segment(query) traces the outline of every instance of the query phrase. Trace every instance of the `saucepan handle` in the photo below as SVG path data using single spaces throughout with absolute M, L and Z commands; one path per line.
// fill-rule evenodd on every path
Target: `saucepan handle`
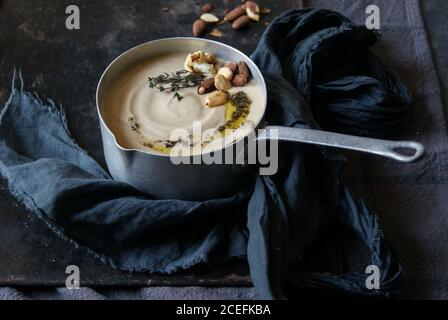
M 390 158 L 402 162 L 412 162 L 420 158 L 424 153 L 424 146 L 420 143 L 412 141 L 394 141 L 377 139 L 354 136 L 323 131 L 316 130 L 295 128 L 276 126 L 270 126 L 260 131 L 257 140 L 275 139 L 281 141 L 287 141 L 303 143 L 352 150 L 374 154 Z M 406 150 L 410 151 L 413 154 L 401 153 Z

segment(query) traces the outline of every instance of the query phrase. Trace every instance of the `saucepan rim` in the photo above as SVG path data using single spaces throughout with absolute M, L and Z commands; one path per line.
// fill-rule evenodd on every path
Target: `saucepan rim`
M 262 122 L 266 112 L 267 104 L 267 86 L 263 75 L 257 65 L 253 62 L 251 58 L 239 50 L 229 45 L 217 41 L 206 39 L 190 37 L 168 37 L 154 40 L 140 44 L 129 49 L 122 53 L 110 63 L 102 74 L 97 86 L 96 93 L 96 102 L 98 115 L 101 123 L 108 133 L 113 137 L 115 145 L 122 151 L 132 153 L 140 153 L 148 155 L 170 158 L 173 157 L 172 155 L 160 153 L 153 151 L 145 151 L 138 149 L 130 149 L 122 147 L 117 141 L 117 139 L 115 135 L 104 120 L 101 111 L 99 98 L 100 90 L 103 84 L 105 78 L 112 67 L 125 57 L 140 49 L 142 46 L 148 46 L 162 42 L 191 40 L 213 44 L 224 47 L 233 51 L 238 55 L 245 58 L 250 65 L 251 71 L 257 73 L 261 83 L 257 83 L 261 88 L 264 95 L 264 103 L 262 112 L 262 116 L 257 123 L 254 123 L 254 128 L 247 133 L 247 134 L 231 144 L 226 145 L 222 148 L 208 152 L 202 152 L 196 156 L 201 156 L 221 151 L 233 146 L 244 139 L 259 127 Z M 192 157 L 193 156 L 173 156 L 176 158 Z

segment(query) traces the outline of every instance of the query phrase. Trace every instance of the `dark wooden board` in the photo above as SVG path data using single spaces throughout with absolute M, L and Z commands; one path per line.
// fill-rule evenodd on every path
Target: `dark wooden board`
M 199 16 L 202 1 L 104 0 L 53 1 L 47 0 L 0 0 L 0 104 L 4 104 L 9 94 L 13 67 L 22 68 L 26 90 L 36 91 L 43 98 L 51 98 L 65 107 L 70 124 L 70 128 L 79 144 L 104 166 L 95 101 L 96 85 L 103 70 L 118 54 L 138 44 L 158 38 L 177 36 L 189 36 L 192 22 Z M 212 268 L 203 267 L 187 272 L 170 276 L 126 273 L 115 270 L 95 259 L 82 249 L 60 239 L 42 222 L 15 200 L 9 193 L 4 183 L 0 180 L 0 286 L 63 286 L 66 278 L 65 267 L 73 264 L 80 267 L 82 286 L 194 286 L 198 285 L 215 286 L 251 286 L 246 264 L 234 263 Z M 446 94 L 448 67 L 446 56 L 446 33 L 443 24 L 448 6 L 441 0 L 426 0 L 422 3 L 437 64 L 442 81 L 442 89 Z M 235 32 L 227 24 L 219 27 L 225 33 L 223 38 L 211 38 L 236 47 L 249 54 L 253 51 L 265 27 L 264 23 L 270 21 L 278 14 L 285 10 L 300 5 L 300 0 L 263 0 L 263 4 L 272 9 L 272 14 L 263 18 L 262 23 L 250 25 L 245 31 Z M 68 31 L 65 27 L 65 7 L 70 4 L 78 4 L 81 10 L 81 31 Z M 216 12 L 221 16 L 224 8 L 230 8 L 239 3 L 239 0 L 210 1 L 217 8 Z M 169 8 L 169 12 L 161 12 L 164 6 Z
M 134 46 L 154 39 L 177 36 L 191 36 L 191 23 L 201 15 L 201 1 L 171 1 L 133 0 L 129 1 L 107 0 L 88 1 L 8 0 L 0 2 L 0 101 L 3 105 L 9 94 L 14 66 L 22 70 L 27 90 L 35 91 L 43 98 L 50 98 L 64 106 L 70 123 L 70 128 L 78 143 L 96 159 L 104 165 L 95 100 L 96 85 L 104 69 L 117 55 Z M 83 286 L 117 286 L 176 285 L 239 286 L 250 285 L 247 265 L 238 263 L 211 268 L 202 267 L 188 272 L 169 276 L 134 274 L 118 271 L 100 262 L 81 249 L 60 239 L 38 218 L 13 199 L 3 181 L 0 186 L 0 286 L 63 286 L 66 278 L 65 268 L 72 264 L 80 267 Z M 263 1 L 273 11 L 271 15 L 263 17 L 263 21 L 258 24 L 253 23 L 244 31 L 234 32 L 228 24 L 218 27 L 225 33 L 223 38 L 210 38 L 230 44 L 249 54 L 253 51 L 259 38 L 268 22 L 281 12 L 298 4 L 298 1 Z M 71 32 L 65 28 L 65 8 L 71 4 L 78 4 L 81 14 L 81 30 Z M 209 1 L 215 5 L 215 13 L 223 17 L 224 8 L 232 8 L 241 1 Z M 170 8 L 168 12 L 163 12 L 162 7 Z

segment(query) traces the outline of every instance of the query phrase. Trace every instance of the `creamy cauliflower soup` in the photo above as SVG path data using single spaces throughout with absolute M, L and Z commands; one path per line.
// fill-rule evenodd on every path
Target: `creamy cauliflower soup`
M 217 150 L 246 136 L 262 118 L 264 110 L 263 94 L 261 89 L 251 77 L 249 70 L 244 62 L 232 62 L 226 61 L 205 52 L 198 51 L 193 53 L 179 52 L 152 57 L 141 61 L 125 69 L 108 87 L 101 102 L 101 111 L 105 122 L 115 136 L 118 144 L 124 148 L 168 154 L 175 148 L 182 150 L 182 155 L 192 155 Z

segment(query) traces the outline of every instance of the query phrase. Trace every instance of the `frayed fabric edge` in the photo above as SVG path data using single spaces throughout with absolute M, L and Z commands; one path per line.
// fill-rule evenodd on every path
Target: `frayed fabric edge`
M 0 175 L 6 180 L 9 193 L 20 203 L 33 213 L 48 226 L 50 230 L 56 234 L 61 239 L 71 244 L 76 248 L 80 248 L 84 250 L 89 254 L 103 263 L 109 265 L 115 269 L 127 272 L 168 274 L 173 274 L 177 272 L 187 270 L 196 265 L 209 263 L 209 259 L 207 255 L 202 255 L 183 264 L 170 266 L 162 269 L 147 267 L 129 267 L 121 265 L 108 255 L 100 253 L 86 245 L 81 244 L 65 233 L 64 228 L 49 221 L 44 212 L 33 203 L 31 198 L 27 198 L 23 192 L 21 193 L 13 187 L 9 177 L 5 171 L 5 166 L 0 159 Z M 85 153 L 88 153 L 78 145 L 72 136 L 68 128 L 68 122 L 64 111 L 62 105 L 56 105 L 53 100 L 47 98 L 47 104 L 45 104 L 36 92 L 32 94 L 24 91 L 24 82 L 21 70 L 15 68 L 13 74 L 11 88 L 11 94 L 0 112 L 0 127 L 4 116 L 10 107 L 14 97 L 18 94 L 23 94 L 32 99 L 36 99 L 42 106 L 46 106 L 49 111 L 57 114 L 67 133 L 76 148 Z M 236 256 L 233 258 L 241 258 L 241 256 Z M 17 81 L 19 81 L 19 87 L 17 87 Z
M 24 91 L 24 82 L 22 74 L 21 69 L 14 68 L 11 86 L 11 93 L 7 101 L 3 107 L 0 111 L 0 126 L 2 123 L 2 119 L 9 109 L 13 99 L 18 93 L 24 95 L 30 99 L 37 101 L 39 105 L 45 108 L 50 112 L 57 115 L 65 131 L 71 142 L 75 148 L 85 154 L 88 154 L 87 151 L 80 147 L 72 135 L 69 129 L 68 121 L 64 110 L 62 104 L 56 104 L 52 99 L 48 99 L 44 100 L 35 92 L 32 93 Z

